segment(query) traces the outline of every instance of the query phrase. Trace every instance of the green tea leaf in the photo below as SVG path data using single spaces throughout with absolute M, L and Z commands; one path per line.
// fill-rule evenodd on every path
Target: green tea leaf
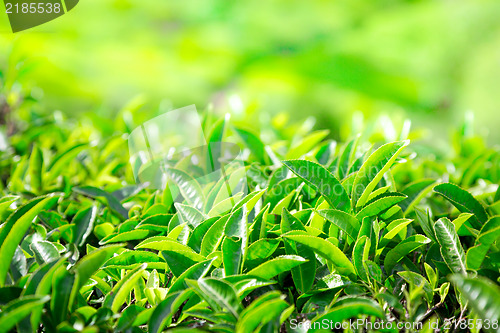
M 247 274 L 252 276 L 256 276 L 265 279 L 269 279 L 281 273 L 289 270 L 294 267 L 306 262 L 306 259 L 295 255 L 286 255 L 282 256 L 279 256 L 262 264 L 255 268 L 249 271 Z
M 265 163 L 265 146 L 260 139 L 260 138 L 250 131 L 240 128 L 235 128 L 236 132 L 241 138 L 246 146 L 250 149 L 251 153 L 256 157 L 258 162 Z
M 150 230 L 138 229 L 122 232 L 111 234 L 105 237 L 99 241 L 99 245 L 102 245 L 112 243 L 120 243 L 135 240 L 141 240 L 146 238 L 152 234 L 154 234 L 154 232 Z
M 294 144 L 288 151 L 285 157 L 286 160 L 293 159 L 297 159 L 301 157 L 307 153 L 315 147 L 329 134 L 329 130 L 324 130 L 320 131 L 316 131 L 308 135 L 300 141 Z
M 67 320 L 70 308 L 72 308 L 76 297 L 76 293 L 80 289 L 76 287 L 79 285 L 79 276 L 68 270 L 64 267 L 59 267 L 54 273 L 52 283 L 52 293 L 50 305 L 50 309 L 56 323 L 57 324 Z
M 210 228 L 221 218 L 218 217 L 213 217 L 204 221 L 197 226 L 193 231 L 190 237 L 189 237 L 187 245 L 197 252 L 199 253 L 201 251 L 201 247 L 202 241 L 204 237 L 207 233 Z
M 7 276 L 8 270 L 16 249 L 19 244 L 30 227 L 33 220 L 40 212 L 53 206 L 60 197 L 58 194 L 51 194 L 44 197 L 41 197 L 34 199 L 18 209 L 10 215 L 2 228 L 0 232 L 0 287 L 4 286 L 5 280 Z
M 433 242 L 437 243 L 437 241 L 433 225 L 433 223 L 430 218 L 429 211 L 424 211 L 416 206 L 415 210 L 416 216 L 416 220 L 424 232 L 426 236 L 432 240 L 433 240 Z
M 364 217 L 368 217 L 375 216 L 388 209 L 398 203 L 406 199 L 406 195 L 398 193 L 385 193 L 376 198 L 373 199 L 373 201 L 365 206 L 357 213 L 356 218 L 361 221 Z
M 253 243 L 248 247 L 247 260 L 265 259 L 271 256 L 275 252 L 278 247 L 280 243 L 280 239 L 267 239 L 263 238 Z
M 8 332 L 13 328 L 22 320 L 35 310 L 44 306 L 42 305 L 50 300 L 50 296 L 27 296 L 20 298 L 16 299 L 6 305 L 2 310 L 2 314 L 0 317 L 0 332 Z
M 433 294 L 433 290 L 430 285 L 428 281 L 421 275 L 417 273 L 409 271 L 404 271 L 402 272 L 398 272 L 398 275 L 402 277 L 407 283 L 409 283 L 412 288 L 422 288 L 426 300 L 427 300 L 428 304 L 432 304 Z
M 173 204 L 176 208 L 179 215 L 180 220 L 184 223 L 188 223 L 192 228 L 195 228 L 200 224 L 206 219 L 206 216 L 198 210 L 197 209 L 190 206 L 177 203 Z
M 338 165 L 337 167 L 339 179 L 343 179 L 347 176 L 349 168 L 351 164 L 351 163 L 354 159 L 354 155 L 359 137 L 360 136 L 356 136 L 356 137 L 349 141 L 344 147 L 339 159 L 338 160 Z
M 500 186 L 498 186 L 496 193 L 495 191 L 494 202 L 496 202 L 500 201 Z
M 440 218 L 434 225 L 435 234 L 440 246 L 442 256 L 448 266 L 453 272 L 466 274 L 465 254 L 454 226 L 447 218 Z
M 450 279 L 453 283 L 460 291 L 463 296 L 469 303 L 473 309 L 482 320 L 487 320 L 492 323 L 497 322 L 500 317 L 500 301 L 498 297 L 500 290 L 498 285 L 483 277 L 467 277 L 463 275 L 455 274 Z M 489 326 L 491 327 L 485 327 L 486 331 L 495 332 L 499 332 L 497 327 Z
M 0 200 L 0 216 L 4 215 L 4 214 L 9 207 L 16 201 L 20 198 L 19 196 L 9 195 L 1 197 Z
M 215 260 L 215 258 L 211 259 L 207 259 L 194 265 L 187 270 L 177 278 L 168 291 L 168 296 L 179 291 L 186 289 L 185 280 L 190 279 L 196 280 L 205 276 L 208 272 L 212 265 Z
M 371 243 L 369 238 L 366 236 L 361 236 L 356 242 L 353 249 L 352 260 L 358 276 L 365 281 L 370 281 L 366 270 L 363 264 L 368 260 Z
M 407 255 L 424 245 L 429 243 L 430 239 L 422 235 L 414 235 L 407 238 L 401 242 L 388 252 L 384 260 L 384 265 L 385 271 L 389 274 L 397 263 L 403 259 Z
M 242 207 L 230 214 L 225 227 L 224 232 L 226 236 L 231 237 L 238 237 L 242 239 L 247 239 L 248 230 L 247 221 L 248 213 L 244 207 Z
M 229 215 L 226 215 L 214 223 L 208 230 L 202 240 L 200 254 L 204 256 L 207 256 L 215 251 L 222 241 L 224 234 L 224 230 L 227 222 L 229 218 Z
M 457 218 L 452 221 L 457 232 L 457 234 L 466 221 L 471 217 L 475 215 L 468 213 L 461 213 Z
M 103 246 L 88 254 L 79 260 L 71 270 L 78 275 L 78 279 L 79 287 L 76 289 L 80 289 L 101 266 L 115 253 L 124 246 L 121 244 L 115 244 L 117 245 Z
M 111 194 L 105 191 L 95 187 L 89 186 L 83 186 L 81 187 L 73 187 L 73 192 L 87 196 L 93 198 L 103 198 L 110 208 L 112 210 L 117 213 L 125 220 L 128 216 L 128 212 L 115 197 Z
M 384 174 L 388 171 L 402 150 L 410 143 L 407 139 L 406 141 L 402 141 L 385 144 L 372 153 L 364 163 L 356 174 L 352 188 L 352 207 L 361 207 L 365 205 L 370 194 L 382 178 Z
M 300 230 L 304 231 L 306 230 L 302 222 L 294 216 L 285 208 L 284 207 L 282 213 L 281 228 L 281 232 L 284 233 L 294 230 Z
M 304 293 L 308 291 L 314 283 L 315 275 L 310 273 L 316 271 L 316 259 L 314 251 L 302 244 L 294 242 L 293 240 L 286 239 L 284 241 L 286 255 L 297 255 L 307 260 L 305 263 L 291 269 L 292 277 L 295 285 L 299 292 Z M 281 225 L 281 232 L 285 233 L 293 230 L 306 231 L 305 227 L 300 220 L 291 214 L 285 209 L 283 209 Z
M 90 207 L 84 208 L 78 211 L 78 212 L 73 219 L 72 222 L 75 226 L 74 225 L 73 239 L 73 243 L 79 247 L 83 246 L 87 238 L 92 232 L 97 213 L 97 206 L 92 206 Z
M 206 258 L 192 251 L 184 251 L 176 249 L 168 250 L 161 251 L 161 254 L 168 264 L 168 266 L 174 275 L 174 276 L 178 277 L 188 269 L 195 264 L 206 259 Z
M 372 300 L 360 297 L 356 297 L 352 298 L 349 298 L 338 301 L 328 312 L 313 319 L 311 323 L 313 328 L 319 325 L 313 325 L 317 322 L 338 323 L 351 318 L 355 318 L 361 315 L 366 315 L 380 318 L 384 318 L 384 312 L 376 302 Z M 319 331 L 319 329 L 314 328 L 309 332 L 314 332 Z
M 50 242 L 46 241 L 36 241 L 31 244 L 30 247 L 34 254 L 37 262 L 41 265 L 41 264 L 50 262 L 56 260 L 60 257 L 59 251 L 58 251 L 57 247 Z
M 222 243 L 222 253 L 223 257 L 224 269 L 225 276 L 240 274 L 243 268 L 244 254 L 242 251 L 242 239 L 233 239 L 227 236 Z
M 479 270 L 487 254 L 494 242 L 498 240 L 500 236 L 500 216 L 495 216 L 497 217 L 493 217 L 485 223 L 481 229 L 480 233 L 475 242 L 474 246 L 469 248 L 466 255 L 466 265 L 468 269 L 475 270 Z
M 337 247 L 331 243 L 325 240 L 318 237 L 302 235 L 296 235 L 286 234 L 282 236 L 286 238 L 305 245 L 318 254 L 330 262 L 340 274 L 348 277 L 352 280 L 354 280 L 356 275 L 354 267 L 344 253 Z
M 47 167 L 46 181 L 49 182 L 61 175 L 64 168 L 67 168 L 69 163 L 74 160 L 81 151 L 89 145 L 82 143 L 81 144 L 77 144 L 64 151 L 56 156 L 51 162 L 48 168 Z
M 207 141 L 209 143 L 213 143 L 222 142 L 227 123 L 229 122 L 230 115 L 231 114 L 227 113 L 224 118 L 219 119 L 212 127 Z
M 178 292 L 169 294 L 166 298 L 155 307 L 152 313 L 148 323 L 148 332 L 153 333 L 158 333 L 162 332 L 164 327 L 170 325 L 172 317 L 178 309 L 190 294 L 186 292 Z
M 264 324 L 280 316 L 280 315 L 289 305 L 282 299 L 281 298 L 270 300 L 258 306 L 250 308 L 250 311 L 244 311 L 241 315 L 241 319 L 237 322 L 236 331 L 238 333 L 254 332 L 259 326 Z
M 129 271 L 124 278 L 119 281 L 113 288 L 111 292 L 107 294 L 103 302 L 103 306 L 110 308 L 115 314 L 125 302 L 128 297 L 130 292 L 133 288 L 135 284 L 141 277 L 143 273 L 147 267 L 147 263 L 138 265 L 135 269 Z
M 349 198 L 344 188 L 336 178 L 325 167 L 313 162 L 305 160 L 289 160 L 283 162 L 289 169 L 315 190 L 322 194 L 326 201 L 327 200 L 331 207 L 344 211 L 349 211 Z
M 164 171 L 171 181 L 179 188 L 180 192 L 186 201 L 196 209 L 201 210 L 205 201 L 205 198 L 202 190 L 198 182 L 192 177 L 184 171 L 172 168 L 166 168 Z
M 110 268 L 129 269 L 133 269 L 139 264 L 147 263 L 149 269 L 166 269 L 166 262 L 157 255 L 151 252 L 135 250 L 136 251 L 125 251 L 107 260 L 102 266 L 102 268 Z
M 423 180 L 418 180 L 406 186 L 401 192 L 408 197 L 400 203 L 400 205 L 405 214 L 409 212 L 413 207 L 419 203 L 422 199 L 431 189 L 433 184 L 435 184 L 435 180 L 431 179 L 421 179 Z
M 222 308 L 226 309 L 237 319 L 242 308 L 238 297 L 235 288 L 225 281 L 212 278 L 203 278 L 198 281 L 199 286 L 206 296 L 218 304 Z
M 41 150 L 38 145 L 35 145 L 32 150 L 32 152 L 30 157 L 28 169 L 28 173 L 30 177 L 30 183 L 32 192 L 36 194 L 40 194 L 42 190 L 43 163 L 43 154 Z
M 133 326 L 135 320 L 140 313 L 146 310 L 146 309 L 142 307 L 135 304 L 132 304 L 125 308 L 117 322 L 115 329 L 117 331 L 123 331 Z
M 356 240 L 359 231 L 360 225 L 359 221 L 353 216 L 347 213 L 337 210 L 327 209 L 317 211 L 317 214 L 324 218 L 344 231 L 352 240 Z
M 452 203 L 460 212 L 467 213 L 471 213 L 475 215 L 473 227 L 480 228 L 488 219 L 487 213 L 482 205 L 468 192 L 464 190 L 458 186 L 454 184 L 448 183 L 443 183 L 445 184 L 440 184 L 434 187 L 434 191 L 444 197 Z
M 393 221 L 385 228 L 384 229 L 388 231 L 386 232 L 382 238 L 379 243 L 379 248 L 384 248 L 396 235 L 404 230 L 406 230 L 405 228 L 413 221 L 409 219 L 398 219 Z

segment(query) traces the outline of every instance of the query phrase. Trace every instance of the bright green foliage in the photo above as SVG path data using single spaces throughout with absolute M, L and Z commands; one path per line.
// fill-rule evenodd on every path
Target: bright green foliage
M 70 122 L 43 121 L 44 131 L 22 130 L 8 138 L 9 150 L 1 152 L 2 176 L 0 206 L 0 331 L 83 332 L 161 332 L 169 328 L 176 332 L 293 332 L 296 324 L 307 319 L 314 332 L 324 320 L 336 323 L 357 319 L 423 323 L 437 320 L 440 328 L 446 318 L 498 318 L 498 281 L 500 277 L 500 192 L 498 185 L 500 178 L 499 151 L 480 151 L 476 140 L 463 135 L 454 144 L 455 150 L 442 155 L 417 140 L 385 142 L 374 131 L 337 145 L 323 132 L 281 133 L 276 127 L 277 142 L 265 142 L 238 122 L 204 113 L 202 122 L 209 141 L 237 140 L 244 150 L 245 166 L 227 179 L 230 183 L 246 176 L 249 191 L 227 198 L 222 182 L 203 186 L 182 170 L 171 168 L 166 171 L 181 191 L 175 204 L 169 194 L 135 184 L 123 135 L 112 136 L 99 124 L 90 122 L 71 127 Z

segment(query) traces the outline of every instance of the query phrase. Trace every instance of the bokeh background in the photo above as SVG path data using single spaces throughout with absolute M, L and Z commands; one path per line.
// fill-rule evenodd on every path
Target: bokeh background
M 415 127 L 426 128 L 431 135 L 444 136 L 461 123 L 466 113 L 475 114 L 475 128 L 494 142 L 500 142 L 500 0 L 391 0 L 307 1 L 291 0 L 235 1 L 81 0 L 76 8 L 59 19 L 21 33 L 11 34 L 4 9 L 0 15 L 0 81 L 2 92 L 13 103 L 19 90 L 27 91 L 36 102 L 29 106 L 42 114 L 59 110 L 70 118 L 89 112 L 106 121 L 112 121 L 123 108 L 138 107 L 145 103 L 140 114 L 145 120 L 167 110 L 193 104 L 200 110 L 210 105 L 215 111 L 254 114 L 257 122 L 267 121 L 270 115 L 282 113 L 299 121 L 313 115 L 317 120 L 315 127 L 330 129 L 333 137 L 338 137 L 341 125 L 355 114 L 366 119 L 382 114 L 395 119 L 411 118 Z

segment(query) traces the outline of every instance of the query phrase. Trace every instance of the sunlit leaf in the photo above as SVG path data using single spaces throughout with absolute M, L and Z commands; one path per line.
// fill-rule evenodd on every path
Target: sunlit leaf
M 327 200 L 331 207 L 344 211 L 349 210 L 349 198 L 344 188 L 336 178 L 327 169 L 320 165 L 306 160 L 289 160 L 283 162 L 289 169 L 314 189 L 322 194 L 326 200 Z
M 10 215 L 2 228 L 0 232 L 0 286 L 4 285 L 8 270 L 16 249 L 30 226 L 34 218 L 43 210 L 50 208 L 60 197 L 56 194 L 51 194 L 47 196 L 34 199 L 18 209 Z
M 249 271 L 247 274 L 252 276 L 256 276 L 265 279 L 269 279 L 281 273 L 289 270 L 307 261 L 303 258 L 295 255 L 283 255 L 285 256 L 280 256 L 268 261 Z
M 352 205 L 355 207 L 360 207 L 364 206 L 370 194 L 386 172 L 387 172 L 403 149 L 409 144 L 409 141 L 402 141 L 385 144 L 372 153 L 364 163 L 356 174 L 352 187 Z
M 336 270 L 341 274 L 347 276 L 351 279 L 355 279 L 355 270 L 353 265 L 342 251 L 337 247 L 331 243 L 318 237 L 302 235 L 295 235 L 287 234 L 282 236 L 284 237 L 305 245 L 312 249 L 313 251 L 332 263 Z

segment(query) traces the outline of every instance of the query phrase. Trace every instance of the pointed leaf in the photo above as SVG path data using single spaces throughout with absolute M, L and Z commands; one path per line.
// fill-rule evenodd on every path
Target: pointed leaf
M 116 313 L 125 302 L 130 292 L 133 288 L 136 282 L 140 279 L 142 274 L 147 267 L 146 263 L 139 265 L 134 269 L 128 272 L 113 288 L 111 292 L 107 294 L 102 305 L 109 308 Z
M 445 184 L 440 184 L 434 187 L 434 191 L 441 195 L 451 202 L 460 212 L 471 213 L 475 215 L 473 226 L 474 227 L 479 229 L 488 219 L 488 217 L 484 207 L 467 191 L 454 184 L 448 183 L 443 183 Z
M 101 268 L 110 268 L 129 269 L 133 269 L 139 264 L 147 263 L 149 269 L 166 269 L 166 262 L 156 254 L 152 252 L 142 251 L 136 250 L 134 251 L 125 251 L 116 256 L 114 256 L 106 261 Z
M 364 217 L 368 217 L 375 216 L 388 209 L 398 203 L 406 199 L 406 195 L 398 193 L 384 193 L 365 206 L 357 213 L 356 218 L 361 221 Z
M 151 333 L 159 333 L 163 331 L 164 327 L 170 325 L 172 317 L 177 311 L 187 298 L 191 295 L 191 291 L 187 292 L 182 292 L 172 293 L 166 296 L 166 298 L 155 307 L 152 313 L 148 323 L 147 331 Z
M 164 171 L 168 177 L 179 189 L 182 195 L 186 201 L 196 209 L 201 210 L 203 206 L 205 199 L 204 195 L 199 183 L 197 181 L 184 171 L 168 167 Z
M 359 231 L 360 225 L 359 221 L 353 216 L 347 213 L 338 210 L 330 209 L 317 210 L 317 214 L 324 218 L 344 231 L 352 240 L 356 239 Z
M 356 146 L 359 138 L 359 136 L 357 136 L 351 140 L 346 144 L 338 161 L 338 165 L 337 169 L 338 171 L 339 179 L 344 179 L 346 175 L 347 176 L 350 165 L 354 158 L 354 154 L 356 150 Z
M 377 185 L 384 175 L 390 168 L 405 146 L 406 147 L 409 143 L 408 139 L 407 141 L 402 141 L 385 144 L 372 153 L 364 163 L 356 174 L 352 188 L 353 188 L 352 197 L 352 207 L 361 207 L 365 205 L 370 194 Z
M 191 279 L 196 280 L 205 276 L 211 268 L 212 264 L 215 260 L 215 258 L 211 259 L 207 259 L 194 265 L 187 270 L 177 278 L 168 291 L 168 296 L 179 291 L 186 289 L 185 279 Z
M 333 265 L 340 274 L 348 277 L 352 280 L 354 280 L 356 275 L 354 267 L 344 253 L 337 247 L 331 243 L 321 238 L 312 236 L 300 235 L 294 235 L 286 234 L 282 236 L 284 237 L 305 245 L 312 249 L 313 251 L 321 256 L 333 264 Z
M 97 210 L 97 206 L 93 206 L 79 210 L 71 222 L 76 226 L 74 226 L 73 237 L 73 243 L 79 247 L 83 246 L 87 237 L 89 236 L 93 229 L 94 223 L 96 218 Z
M 2 314 L 0 317 L 0 332 L 7 332 L 16 326 L 16 324 L 26 317 L 36 309 L 41 308 L 43 304 L 50 300 L 50 296 L 27 296 L 20 298 L 18 298 L 7 304 L 2 310 Z
M 353 249 L 353 253 L 352 257 L 354 266 L 356 270 L 358 276 L 363 280 L 368 282 L 369 280 L 367 272 L 363 264 L 368 260 L 369 252 L 371 244 L 370 239 L 366 236 L 361 236 L 356 242 Z
M 359 297 L 352 298 L 348 298 L 338 302 L 328 312 L 313 319 L 311 324 L 313 328 L 309 332 L 322 331 L 317 329 L 318 325 L 314 323 L 340 323 L 350 318 L 355 318 L 361 315 L 366 315 L 381 318 L 385 318 L 384 312 L 376 302 L 370 299 Z
M 405 200 L 400 203 L 400 205 L 405 214 L 409 212 L 415 205 L 419 203 L 424 196 L 431 190 L 432 186 L 436 181 L 433 179 L 422 179 L 414 182 L 406 186 L 406 187 L 400 192 L 408 196 Z
M 500 216 L 496 216 L 487 221 L 483 226 L 477 239 L 473 247 L 469 248 L 466 255 L 466 260 L 467 268 L 474 270 L 479 270 L 490 248 L 500 237 Z
M 73 192 L 87 196 L 93 198 L 103 198 L 111 210 L 117 213 L 125 220 L 128 216 L 128 212 L 116 198 L 111 194 L 101 189 L 95 187 L 89 186 L 84 186 L 80 187 L 73 187 Z
M 297 159 L 301 157 L 310 151 L 314 148 L 329 134 L 329 130 L 324 130 L 318 131 L 312 133 L 308 135 L 299 142 L 293 145 L 286 154 L 285 159 Z
M 306 259 L 295 255 L 283 255 L 275 258 L 262 264 L 248 272 L 247 274 L 252 276 L 256 276 L 265 279 L 270 279 L 275 276 L 283 272 L 289 271 L 290 269 L 299 265 L 306 262 Z
M 415 287 L 422 288 L 425 297 L 428 303 L 428 304 L 432 304 L 433 294 L 433 290 L 430 285 L 428 281 L 421 275 L 417 273 L 410 271 L 405 271 L 401 272 L 398 272 L 398 276 L 399 274 L 406 282 L 410 284 L 410 286 Z
M 289 160 L 283 162 L 289 169 L 299 177 L 308 185 L 323 195 L 326 201 L 327 200 L 331 207 L 344 211 L 348 211 L 350 207 L 349 202 L 349 198 L 344 188 L 336 178 L 325 167 L 313 162 L 305 160 Z
M 466 274 L 465 255 L 462 245 L 453 225 L 447 218 L 441 218 L 435 223 L 434 227 L 437 240 L 440 246 L 442 256 L 448 266 L 452 272 Z
M 201 245 L 200 254 L 204 256 L 208 256 L 216 250 L 222 241 L 224 234 L 224 230 L 227 222 L 229 218 L 229 215 L 225 215 L 227 216 L 222 217 L 213 224 L 208 230 L 203 238 Z
M 34 254 L 37 262 L 39 264 L 47 263 L 56 260 L 60 257 L 59 251 L 58 251 L 57 247 L 50 242 L 46 241 L 36 241 L 31 244 L 30 247 Z
M 430 239 L 422 235 L 414 235 L 407 238 L 401 242 L 388 252 L 384 260 L 384 267 L 386 272 L 390 273 L 396 264 L 400 261 L 407 255 L 422 246 L 429 243 Z
M 184 223 L 188 223 L 192 228 L 195 228 L 200 224 L 206 219 L 205 215 L 195 208 L 190 206 L 177 203 L 174 204 L 174 205 L 179 215 L 179 219 Z
M 241 307 L 239 299 L 237 295 L 236 291 L 232 285 L 225 281 L 212 278 L 203 278 L 198 281 L 198 284 L 201 290 L 212 300 L 217 303 L 220 307 L 225 309 L 229 311 L 236 318 L 238 318 Z
M 90 253 L 85 256 L 78 261 L 72 269 L 78 276 L 78 280 L 79 286 L 77 289 L 79 290 L 102 265 L 117 251 L 125 245 L 120 244 L 115 245 L 101 247 Z
M 5 281 L 9 267 L 17 247 L 21 242 L 25 234 L 29 229 L 34 218 L 42 211 L 51 207 L 61 197 L 56 194 L 51 194 L 47 196 L 36 198 L 19 208 L 10 215 L 0 231 L 0 287 L 4 286 Z
M 279 298 L 273 299 L 258 305 L 260 306 L 253 307 L 248 311 L 243 312 L 240 319 L 237 323 L 236 329 L 236 333 L 241 333 L 254 332 L 258 327 L 262 325 L 278 318 L 283 311 L 290 306 L 286 302 Z

